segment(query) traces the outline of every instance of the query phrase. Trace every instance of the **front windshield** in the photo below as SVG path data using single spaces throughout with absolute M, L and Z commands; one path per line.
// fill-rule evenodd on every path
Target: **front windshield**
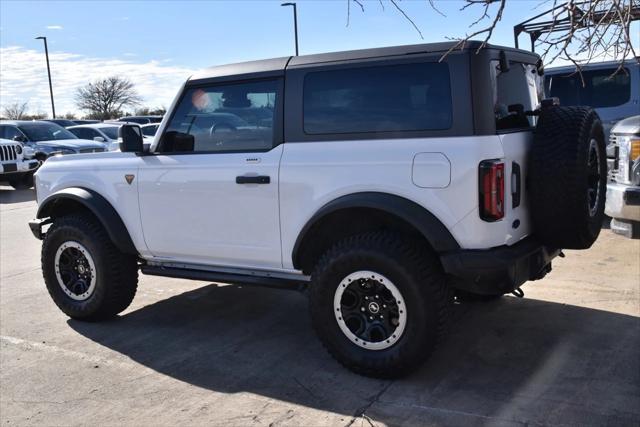
M 74 134 L 58 125 L 53 123 L 31 123 L 27 124 L 23 124 L 18 127 L 26 134 L 30 141 L 35 141 L 35 142 L 55 140 L 78 139 Z
M 99 130 L 103 132 L 109 139 L 118 139 L 118 132 L 119 126 L 111 126 L 107 127 L 100 127 Z

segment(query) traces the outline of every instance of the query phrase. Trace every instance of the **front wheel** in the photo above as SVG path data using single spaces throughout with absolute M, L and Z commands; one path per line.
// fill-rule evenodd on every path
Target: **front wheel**
M 310 307 L 313 326 L 322 342 L 332 356 L 345 366 L 357 373 L 373 377 L 388 378 L 402 376 L 417 368 L 425 361 L 443 335 L 452 298 L 452 294 L 447 287 L 437 258 L 422 246 L 403 240 L 401 236 L 388 233 L 368 233 L 348 238 L 337 244 L 324 255 L 313 273 L 310 295 Z
M 49 294 L 60 309 L 71 318 L 82 320 L 99 320 L 113 316 L 127 308 L 136 294 L 138 273 L 136 256 L 120 253 L 108 236 L 103 227 L 92 217 L 86 214 L 78 214 L 57 218 L 47 232 L 43 243 L 41 260 L 43 275 Z

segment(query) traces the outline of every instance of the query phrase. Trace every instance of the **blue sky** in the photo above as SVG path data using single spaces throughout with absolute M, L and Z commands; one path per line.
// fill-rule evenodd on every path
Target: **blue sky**
M 0 8 L 0 106 L 16 101 L 29 101 L 31 111 L 49 112 L 48 91 L 42 41 L 33 39 L 37 36 L 48 36 L 54 92 L 58 114 L 70 111 L 77 112 L 73 102 L 73 91 L 91 80 L 114 74 L 127 76 L 135 83 L 147 106 L 168 106 L 183 80 L 198 69 L 213 65 L 249 60 L 290 55 L 294 50 L 291 8 L 280 7 L 280 2 L 270 0 L 236 1 L 50 1 L 40 2 L 1 0 Z M 398 2 L 414 20 L 424 35 L 424 40 L 388 0 L 374 0 L 364 1 L 364 14 L 356 3 L 351 3 L 350 23 L 347 28 L 347 0 L 298 0 L 298 15 L 300 54 L 437 41 L 450 37 L 464 36 L 469 26 L 481 13 L 480 7 L 460 12 L 461 1 L 436 1 L 437 6 L 447 17 L 442 16 L 429 7 L 427 0 L 406 0 Z M 513 46 L 512 26 L 539 11 L 535 8 L 541 1 L 509 0 L 503 19 L 490 42 Z

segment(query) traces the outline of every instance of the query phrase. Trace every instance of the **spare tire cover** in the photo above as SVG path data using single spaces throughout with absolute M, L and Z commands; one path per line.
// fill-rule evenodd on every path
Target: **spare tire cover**
M 556 248 L 579 249 L 589 248 L 598 237 L 604 216 L 607 168 L 603 127 L 597 114 L 593 109 L 586 107 L 549 107 L 541 110 L 534 136 L 529 168 L 529 196 L 532 221 L 535 235 L 545 244 Z

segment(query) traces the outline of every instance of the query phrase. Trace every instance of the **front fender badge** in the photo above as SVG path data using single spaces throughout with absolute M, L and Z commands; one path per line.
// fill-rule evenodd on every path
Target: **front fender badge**
M 126 182 L 129 184 L 131 184 L 133 181 L 135 177 L 135 175 L 131 174 L 126 174 L 125 177 Z

